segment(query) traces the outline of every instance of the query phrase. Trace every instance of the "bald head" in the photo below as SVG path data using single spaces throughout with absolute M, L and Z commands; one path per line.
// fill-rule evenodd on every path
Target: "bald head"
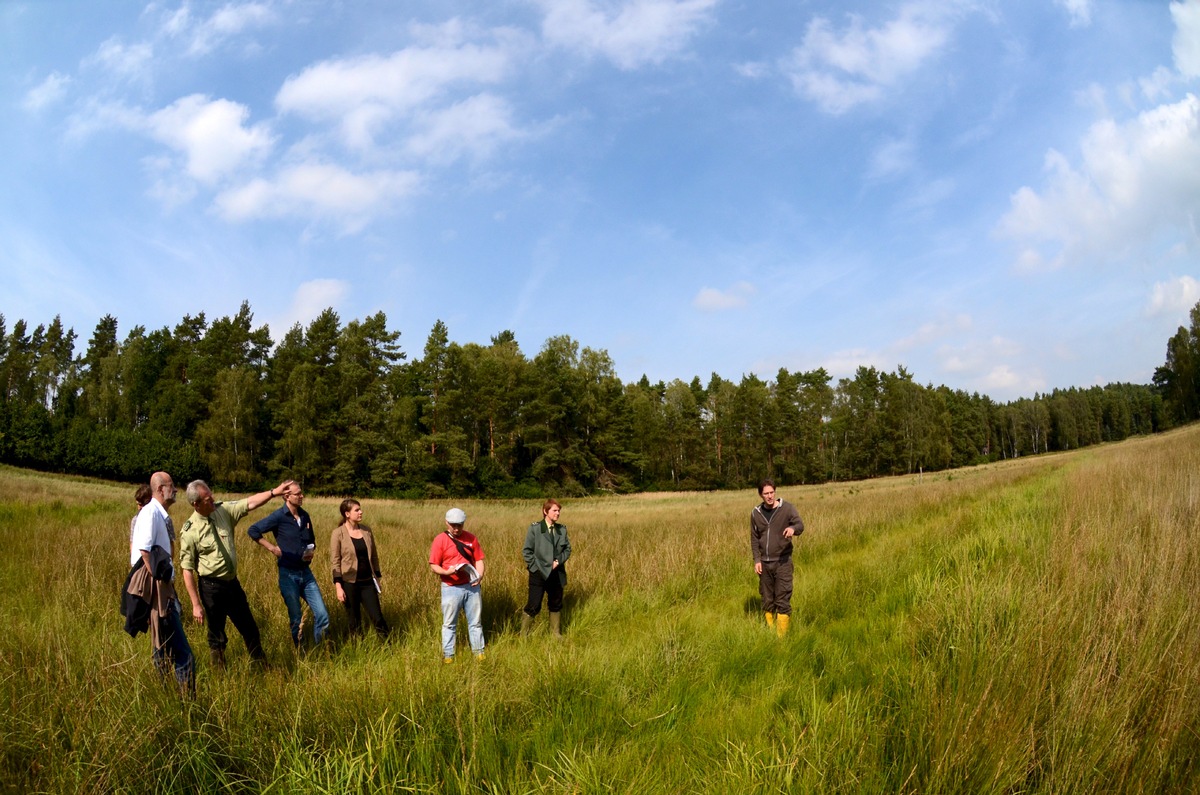
M 171 474 L 162 471 L 153 473 L 150 479 L 150 484 L 153 498 L 158 501 L 165 507 L 169 507 L 175 500 L 175 488 Z

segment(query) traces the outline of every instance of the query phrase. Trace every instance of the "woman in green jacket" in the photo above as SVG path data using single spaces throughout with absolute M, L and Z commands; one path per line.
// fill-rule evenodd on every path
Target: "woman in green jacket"
M 532 626 L 533 620 L 540 611 L 544 594 L 548 603 L 551 631 L 554 636 L 561 636 L 560 616 L 563 604 L 563 593 L 566 582 L 565 564 L 571 553 L 571 548 L 566 526 L 558 523 L 561 507 L 559 502 L 551 498 L 546 500 L 543 506 L 543 520 L 530 524 L 522 553 L 529 575 L 528 599 L 522 619 L 521 634 L 527 634 Z

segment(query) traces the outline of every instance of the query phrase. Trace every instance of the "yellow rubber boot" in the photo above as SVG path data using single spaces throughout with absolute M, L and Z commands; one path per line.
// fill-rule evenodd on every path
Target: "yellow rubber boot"
M 765 617 L 766 623 L 769 628 L 775 628 L 776 624 L 776 618 L 775 614 L 770 612 L 765 612 Z
M 786 635 L 788 631 L 790 622 L 790 615 L 781 614 L 777 616 L 775 627 L 776 626 L 778 637 L 782 637 Z

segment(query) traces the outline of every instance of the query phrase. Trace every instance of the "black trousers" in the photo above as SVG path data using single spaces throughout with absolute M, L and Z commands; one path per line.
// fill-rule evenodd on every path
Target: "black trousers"
M 546 598 L 549 612 L 554 613 L 561 612 L 563 605 L 563 595 L 564 589 L 560 570 L 556 569 L 551 572 L 550 577 L 544 577 L 537 571 L 529 572 L 528 600 L 523 612 L 532 617 L 537 616 L 541 609 L 544 594 Z
M 762 573 L 760 577 L 760 593 L 762 597 L 764 612 L 790 615 L 791 611 L 790 603 L 793 590 L 793 564 L 790 557 L 785 560 L 762 563 Z
M 381 637 L 386 638 L 390 629 L 382 615 L 379 599 L 379 595 L 373 580 L 368 580 L 364 582 L 342 583 L 346 598 L 344 605 L 348 617 L 351 633 L 358 633 L 361 628 L 361 609 L 365 609 L 376 630 Z
M 256 660 L 266 659 L 261 644 L 259 629 L 251 612 L 246 595 L 237 578 L 226 580 L 201 576 L 199 580 L 199 592 L 206 617 L 208 646 L 212 649 L 225 650 L 228 641 L 225 630 L 227 618 L 231 620 L 243 639 L 250 657 Z

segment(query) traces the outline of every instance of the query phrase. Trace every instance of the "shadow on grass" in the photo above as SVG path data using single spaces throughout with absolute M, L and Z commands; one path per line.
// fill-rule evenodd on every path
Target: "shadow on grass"
M 744 598 L 743 605 L 743 610 L 746 616 L 758 616 L 763 613 L 763 602 L 760 594 L 755 594 Z
M 509 592 L 485 596 L 483 626 L 489 638 L 495 633 L 510 633 L 514 635 L 519 633 L 526 600 L 517 598 Z M 583 588 L 572 588 L 569 584 L 564 592 L 563 607 L 561 615 L 561 629 L 565 633 L 570 629 L 574 616 L 582 613 L 591 597 L 590 591 Z M 545 621 L 548 613 L 547 599 L 543 598 L 542 607 L 537 616 L 537 621 Z

